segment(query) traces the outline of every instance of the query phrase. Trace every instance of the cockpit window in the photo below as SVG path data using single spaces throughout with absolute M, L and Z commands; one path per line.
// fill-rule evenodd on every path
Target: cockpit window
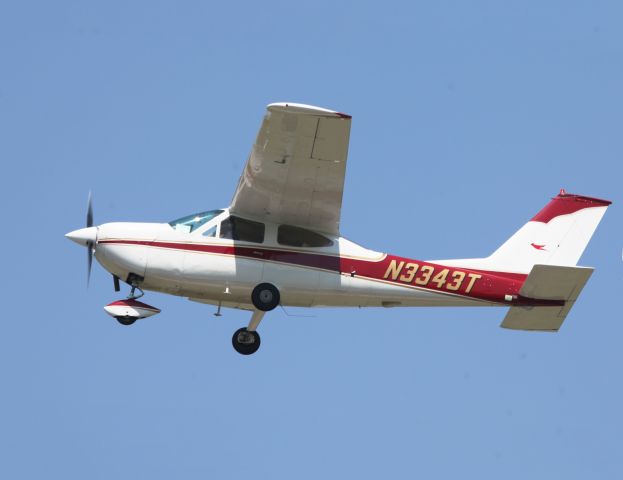
M 278 228 L 278 233 L 277 240 L 279 244 L 298 247 L 328 247 L 333 245 L 333 241 L 330 239 L 322 235 L 312 231 L 302 228 L 289 225 L 280 225 Z
M 169 225 L 177 231 L 185 233 L 190 233 L 223 212 L 223 210 L 212 210 L 191 215 L 169 222 Z
M 217 225 L 214 225 L 205 231 L 202 235 L 206 237 L 216 237 Z
M 220 238 L 259 243 L 264 242 L 265 226 L 263 223 L 248 220 L 233 216 L 231 216 L 221 222 L 220 231 Z

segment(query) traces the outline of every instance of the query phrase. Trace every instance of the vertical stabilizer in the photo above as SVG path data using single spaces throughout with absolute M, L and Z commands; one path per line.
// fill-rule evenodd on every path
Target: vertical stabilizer
M 568 194 L 563 190 L 555 197 L 527 223 L 522 227 L 487 259 L 497 270 L 529 273 L 533 265 L 538 264 L 570 266 L 576 265 L 611 202 L 609 201 L 584 196 Z
M 445 264 L 492 271 L 529 274 L 535 264 L 548 265 L 575 266 L 582 254 L 611 202 L 606 200 L 567 193 L 562 189 L 551 201 L 492 254 L 486 258 L 451 260 L 442 260 L 437 262 Z

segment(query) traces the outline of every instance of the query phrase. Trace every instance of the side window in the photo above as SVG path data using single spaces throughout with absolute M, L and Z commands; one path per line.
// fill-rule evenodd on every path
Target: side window
M 279 244 L 298 247 L 326 247 L 334 245 L 331 239 L 312 231 L 298 227 L 287 225 L 280 225 L 278 228 L 278 235 L 277 239 Z
M 216 232 L 217 226 L 215 225 L 210 228 L 206 230 L 203 234 L 203 236 L 208 237 L 214 237 L 216 236 Z
M 264 242 L 265 226 L 263 223 L 248 220 L 233 216 L 230 216 L 221 223 L 220 232 L 220 238 L 259 243 Z

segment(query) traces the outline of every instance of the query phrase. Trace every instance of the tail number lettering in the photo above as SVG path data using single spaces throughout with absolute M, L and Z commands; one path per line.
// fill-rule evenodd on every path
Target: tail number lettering
M 447 268 L 442 269 L 435 273 L 435 267 L 428 265 L 420 265 L 416 263 L 406 263 L 402 261 L 391 260 L 385 273 L 382 278 L 409 284 L 413 283 L 422 286 L 426 286 L 430 283 L 434 284 L 437 289 L 445 289 L 449 291 L 459 291 L 464 282 L 467 278 L 467 283 L 465 289 L 465 294 L 469 294 L 482 275 L 474 273 L 469 273 L 458 270 L 451 271 Z

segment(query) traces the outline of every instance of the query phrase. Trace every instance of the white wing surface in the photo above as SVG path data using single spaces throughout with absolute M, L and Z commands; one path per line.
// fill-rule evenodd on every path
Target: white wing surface
M 255 219 L 299 226 L 336 235 L 338 235 L 351 121 L 351 116 L 318 107 L 289 103 L 275 103 L 269 105 L 261 127 L 241 177 L 230 208 L 231 213 Z

